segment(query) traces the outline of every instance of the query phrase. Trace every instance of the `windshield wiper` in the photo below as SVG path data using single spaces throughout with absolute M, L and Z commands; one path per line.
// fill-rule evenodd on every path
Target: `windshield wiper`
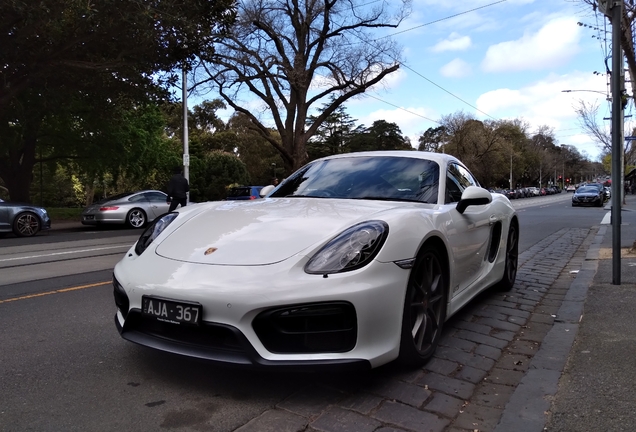
M 409 202 L 415 202 L 426 203 L 425 201 L 421 201 L 416 199 L 403 198 L 395 197 L 387 197 L 365 196 L 361 196 L 359 197 L 353 197 L 348 199 L 352 199 L 371 200 L 384 201 L 388 201 Z

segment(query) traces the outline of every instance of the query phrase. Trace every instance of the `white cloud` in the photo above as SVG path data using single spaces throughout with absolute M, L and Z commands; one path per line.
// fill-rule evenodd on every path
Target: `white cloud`
M 457 33 L 453 32 L 447 39 L 441 41 L 431 48 L 433 52 L 456 51 L 460 51 L 468 49 L 472 44 L 470 36 L 461 36 Z
M 560 144 L 571 144 L 593 157 L 599 155 L 599 148 L 590 138 L 580 132 L 577 115 L 575 109 L 581 100 L 589 104 L 595 104 L 599 106 L 599 122 L 603 124 L 602 117 L 608 115 L 608 104 L 605 93 L 606 87 L 605 77 L 586 72 L 575 72 L 565 75 L 558 75 L 552 74 L 541 80 L 517 89 L 503 88 L 484 93 L 477 99 L 476 106 L 482 111 L 496 118 L 520 118 L 528 122 L 533 129 L 543 126 L 552 127 Z M 563 90 L 579 90 L 571 92 L 563 92 Z
M 575 17 L 557 18 L 550 21 L 535 33 L 527 33 L 518 40 L 502 42 L 498 44 L 490 46 L 482 63 L 482 69 L 487 72 L 504 72 L 528 70 L 539 70 L 552 68 L 567 63 L 573 56 L 579 52 L 580 28 Z
M 470 65 L 466 62 L 458 58 L 456 58 L 450 62 L 440 68 L 440 72 L 442 76 L 452 78 L 460 78 L 468 76 L 472 73 L 472 69 Z

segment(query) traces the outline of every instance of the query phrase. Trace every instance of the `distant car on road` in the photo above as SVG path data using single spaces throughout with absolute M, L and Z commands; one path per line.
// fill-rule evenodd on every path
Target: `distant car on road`
M 12 232 L 19 237 L 30 237 L 36 235 L 39 231 L 49 229 L 51 225 L 51 221 L 47 212 L 43 207 L 20 203 L 7 202 L 0 199 L 0 236 Z
M 600 207 L 603 206 L 604 200 L 604 192 L 600 189 L 594 185 L 586 185 L 578 188 L 574 193 L 572 197 L 572 206 L 579 206 L 583 205 L 596 206 Z
M 98 226 L 104 224 L 110 224 L 127 225 L 133 228 L 142 228 L 149 222 L 153 221 L 158 217 L 168 212 L 170 204 L 167 201 L 167 194 L 161 191 L 155 190 L 142 190 L 144 191 L 122 193 L 99 201 L 85 208 L 81 215 L 81 223 L 85 225 L 91 225 Z
M 566 189 L 566 192 L 574 192 L 576 191 L 576 187 L 573 185 L 568 185 Z
M 241 186 L 231 188 L 225 200 L 252 200 L 261 198 L 260 196 L 260 192 L 264 186 Z

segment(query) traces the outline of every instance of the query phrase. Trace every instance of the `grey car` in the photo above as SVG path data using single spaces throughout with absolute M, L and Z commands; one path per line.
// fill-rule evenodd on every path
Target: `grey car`
M 99 201 L 84 209 L 81 216 L 81 223 L 85 225 L 91 225 L 98 226 L 104 224 L 112 224 L 127 225 L 134 228 L 141 228 L 158 217 L 168 212 L 169 208 L 169 203 L 167 203 L 167 194 L 157 190 L 145 190 L 136 192 L 128 192 L 113 196 Z
M 23 237 L 28 237 L 36 235 L 39 231 L 49 229 L 51 225 L 51 221 L 47 212 L 43 207 L 20 203 L 9 202 L 0 200 L 0 237 L 6 233 L 13 232 L 16 236 Z

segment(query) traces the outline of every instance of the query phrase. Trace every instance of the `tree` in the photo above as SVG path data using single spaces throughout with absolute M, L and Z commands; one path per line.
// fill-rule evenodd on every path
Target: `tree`
M 201 86 L 212 86 L 230 107 L 251 119 L 252 127 L 280 153 L 288 173 L 298 168 L 307 160 L 307 141 L 317 132 L 320 125 L 348 99 L 360 95 L 399 68 L 399 49 L 393 40 L 387 37 L 373 40 L 372 31 L 385 28 L 395 28 L 406 15 L 410 0 L 401 0 L 390 3 L 396 10 L 390 10 L 389 2 L 366 2 L 355 0 L 246 0 L 239 3 L 237 19 L 229 37 L 222 40 L 215 46 L 215 52 L 202 63 L 198 77 Z M 328 104 L 309 125 L 306 121 L 312 106 L 333 96 Z M 259 111 L 273 118 L 277 135 L 273 135 Z M 259 108 L 252 102 L 255 97 L 263 103 Z
M 212 42 L 233 18 L 230 0 L 197 0 L 186 3 L 175 0 L 166 0 L 156 4 L 135 0 L 103 0 L 98 4 L 76 0 L 50 0 L 35 2 L 10 0 L 0 3 L 0 80 L 0 123 L 4 133 L 0 134 L 0 177 L 8 188 L 11 200 L 28 201 L 33 168 L 40 154 L 65 154 L 69 157 L 76 157 L 71 149 L 64 140 L 55 140 L 55 152 L 51 151 L 54 140 L 42 133 L 54 123 L 66 121 L 76 132 L 87 125 L 85 118 L 95 113 L 88 129 L 83 129 L 81 136 L 88 139 L 100 135 L 101 127 L 98 120 L 109 121 L 102 109 L 119 102 L 123 111 L 167 95 L 166 86 L 174 82 L 174 76 L 169 72 L 210 48 Z M 119 151 L 116 147 L 110 149 L 113 154 Z
M 612 140 L 610 132 L 597 123 L 599 105 L 591 103 L 589 104 L 580 99 L 578 105 L 574 108 L 579 120 L 579 123 L 583 129 L 595 142 L 601 146 L 603 152 L 611 153 L 612 149 Z
M 448 136 L 445 126 L 439 126 L 435 128 L 428 128 L 418 139 L 418 151 L 439 152 L 444 144 L 447 142 Z
M 219 200 L 224 199 L 227 195 L 227 186 L 233 184 L 249 184 L 249 177 L 245 165 L 234 154 L 216 150 L 206 154 L 201 158 L 197 158 L 193 159 L 191 169 L 197 174 L 192 178 L 190 196 L 193 201 L 198 202 L 212 200 Z
M 0 62 L 0 116 L 12 99 L 37 84 L 45 84 L 49 87 L 71 86 L 66 90 L 89 89 L 102 79 L 101 87 L 106 85 L 128 91 L 142 92 L 157 85 L 157 73 L 170 71 L 209 49 L 216 38 L 234 18 L 232 0 L 194 0 L 186 3 L 175 0 L 156 2 L 133 0 L 102 0 L 98 3 L 75 0 L 49 0 L 34 2 L 28 1 L 8 0 L 0 3 Z
M 307 145 L 308 158 L 311 160 L 327 156 L 349 152 L 349 141 L 351 138 L 356 120 L 347 114 L 345 106 L 341 105 L 330 115 L 326 117 L 317 130 L 315 135 L 311 137 Z M 307 120 L 308 126 L 312 124 L 317 120 L 317 116 L 312 115 Z M 323 105 L 322 111 L 329 108 L 330 103 L 335 99 L 332 97 L 329 103 Z
M 349 146 L 351 151 L 395 150 L 414 150 L 408 139 L 401 134 L 401 130 L 397 124 L 387 122 L 384 120 L 376 120 L 371 127 L 352 135 Z

